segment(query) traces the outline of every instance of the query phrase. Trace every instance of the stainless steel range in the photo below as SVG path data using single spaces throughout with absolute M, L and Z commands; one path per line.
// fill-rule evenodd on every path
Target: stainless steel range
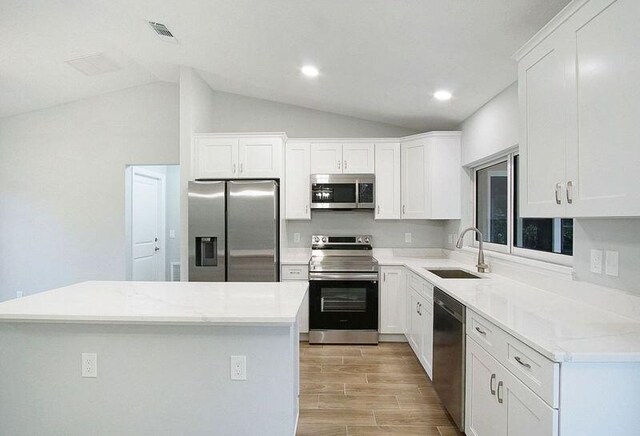
M 360 344 L 378 344 L 378 285 L 379 269 L 377 260 L 372 256 L 371 235 L 346 236 L 313 235 L 312 240 L 312 255 L 309 265 L 309 309 L 310 313 L 309 324 L 309 343 Z

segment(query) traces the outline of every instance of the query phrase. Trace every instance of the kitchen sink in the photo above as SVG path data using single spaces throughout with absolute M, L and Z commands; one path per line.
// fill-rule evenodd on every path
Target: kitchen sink
M 461 269 L 432 269 L 425 267 L 428 271 L 442 278 L 449 279 L 481 279 L 482 277 Z

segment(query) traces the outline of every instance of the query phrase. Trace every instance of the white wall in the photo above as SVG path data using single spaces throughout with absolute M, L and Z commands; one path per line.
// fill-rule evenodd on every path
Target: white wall
M 14 298 L 18 290 L 27 294 L 84 280 L 117 280 L 125 278 L 126 250 L 124 209 L 125 203 L 125 167 L 129 164 L 177 164 L 179 159 L 178 134 L 178 89 L 175 84 L 158 82 L 21 115 L 0 119 L 0 300 Z
M 574 219 L 574 247 L 573 266 L 577 280 L 618 289 L 640 295 L 640 218 L 635 219 Z M 464 164 L 472 166 L 499 154 L 504 153 L 518 143 L 519 113 L 516 82 L 491 100 L 461 124 L 459 128 L 462 132 L 462 151 Z M 453 245 L 447 242 L 446 235 L 450 233 L 459 233 L 461 229 L 473 224 L 472 178 L 470 169 L 464 167 L 461 172 L 463 197 L 462 202 L 462 220 L 453 220 L 446 223 L 443 244 L 446 248 L 454 249 Z M 618 277 L 594 274 L 589 272 L 590 260 L 590 252 L 592 248 L 618 251 L 620 264 Z

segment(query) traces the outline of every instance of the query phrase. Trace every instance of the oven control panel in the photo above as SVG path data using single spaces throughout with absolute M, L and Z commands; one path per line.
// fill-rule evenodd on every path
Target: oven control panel
M 312 246 L 316 247 L 320 247 L 326 245 L 342 245 L 346 246 L 365 245 L 372 245 L 372 239 L 371 235 L 343 236 L 312 235 Z

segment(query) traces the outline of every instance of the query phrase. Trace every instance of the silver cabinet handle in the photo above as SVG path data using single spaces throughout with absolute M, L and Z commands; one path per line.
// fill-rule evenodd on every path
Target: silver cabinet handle
M 568 181 L 567 184 L 566 194 L 567 198 L 567 202 L 570 204 L 572 204 L 573 200 L 573 183 L 572 181 Z
M 243 172 L 243 166 L 242 161 L 239 165 L 240 174 L 241 173 Z
M 404 204 L 402 207 L 402 214 L 404 215 L 406 212 L 406 207 Z
M 496 374 L 491 374 L 490 383 L 490 392 L 493 396 L 494 395 L 496 394 L 496 390 L 494 389 L 493 384 L 496 378 Z
M 475 330 L 482 335 L 486 335 L 486 332 L 480 329 L 479 327 L 475 327 Z
M 383 281 L 387 282 L 386 281 L 386 273 L 387 272 L 383 273 Z
M 305 214 L 309 213 L 308 212 L 308 205 L 305 205 Z
M 560 205 L 561 203 L 561 195 L 560 193 L 562 189 L 562 185 L 561 183 L 557 183 L 555 189 L 555 199 L 557 204 Z
M 337 168 L 340 169 L 341 167 L 341 162 L 339 159 L 337 162 Z
M 377 213 L 379 216 L 380 212 L 380 205 L 377 205 Z
M 159 247 L 155 247 L 154 250 L 156 252 L 160 251 L 160 248 Z
M 347 162 L 348 161 L 344 160 L 344 169 L 347 169 Z
M 418 303 L 419 308 L 419 312 L 418 312 L 420 316 L 422 316 L 421 307 L 422 309 L 422 304 L 420 303 Z
M 233 170 L 232 171 L 234 175 L 236 172 L 236 165 L 234 162 L 233 166 Z
M 419 302 L 417 302 L 416 305 L 416 313 L 420 314 L 419 313 Z
M 497 398 L 499 403 L 501 404 L 503 403 L 503 399 L 501 395 L 501 388 L 503 388 L 503 381 L 499 381 L 497 388 Z
M 522 360 L 519 356 L 515 356 L 514 359 L 521 365 L 529 369 L 531 368 L 531 365 L 522 361 Z

